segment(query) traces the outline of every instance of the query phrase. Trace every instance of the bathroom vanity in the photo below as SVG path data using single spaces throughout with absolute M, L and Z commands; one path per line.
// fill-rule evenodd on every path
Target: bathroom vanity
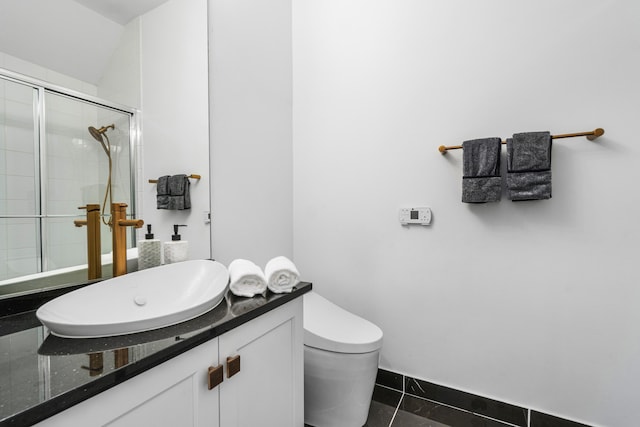
M 195 319 L 162 329 L 117 337 L 82 339 L 65 339 L 46 334 L 31 311 L 0 319 L 0 365 L 19 364 L 21 360 L 34 360 L 32 373 L 3 381 L 15 389 L 3 393 L 0 426 L 67 426 L 72 425 L 95 426 L 107 424 L 113 426 L 147 425 L 162 426 L 258 426 L 298 427 L 303 425 L 303 340 L 302 295 L 312 289 L 310 283 L 300 283 L 291 294 L 269 294 L 265 297 L 239 298 L 228 293 L 222 303 L 211 311 Z M 12 354 L 12 342 L 23 340 L 29 334 L 41 337 L 28 355 L 23 347 L 15 350 L 21 354 Z

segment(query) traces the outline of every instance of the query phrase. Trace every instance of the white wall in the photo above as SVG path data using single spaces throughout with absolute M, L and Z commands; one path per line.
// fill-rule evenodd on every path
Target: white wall
M 211 113 L 212 233 L 213 257 L 226 264 L 236 258 L 249 259 L 262 266 L 272 257 L 280 255 L 292 257 L 292 93 L 291 0 L 272 0 L 268 2 L 253 0 L 209 0 L 209 20 Z
M 380 325 L 385 333 L 381 367 L 590 424 L 610 427 L 636 425 L 640 410 L 635 402 L 640 381 L 640 329 L 638 256 L 640 197 L 634 183 L 640 182 L 640 146 L 637 135 L 640 92 L 640 7 L 637 2 L 584 0 L 520 2 L 505 1 L 343 0 L 301 0 L 293 3 L 294 79 L 294 258 L 305 279 L 319 292 Z M 518 131 L 550 130 L 554 134 L 591 130 L 602 126 L 607 133 L 595 143 L 582 138 L 556 141 L 553 148 L 553 199 L 545 201 L 475 205 L 461 204 L 461 150 L 442 156 L 436 147 L 484 136 L 507 137 Z M 397 220 L 399 207 L 431 206 L 435 215 L 431 227 L 402 227 Z
M 93 84 L 97 84 L 107 64 L 123 30 L 121 25 L 87 8 L 72 0 L 24 0 L 20 1 L 0 1 L 0 51 L 55 71 Z
M 189 259 L 202 259 L 210 257 L 210 230 L 204 219 L 204 212 L 210 211 L 209 168 L 207 18 L 207 3 L 203 0 L 172 0 L 142 16 L 140 24 L 141 31 L 142 133 L 143 164 L 140 179 L 143 186 L 142 201 L 142 217 L 146 224 L 152 224 L 155 237 L 164 241 L 171 240 L 172 224 L 188 224 L 179 230 L 183 240 L 189 241 Z M 156 179 L 160 176 L 182 174 L 201 174 L 202 180 L 191 180 L 191 210 L 156 210 L 156 185 L 148 183 L 148 179 Z M 138 238 L 144 238 L 146 226 L 138 232 Z
M 131 107 L 139 109 L 141 105 L 141 72 L 140 68 L 141 54 L 141 44 L 140 18 L 136 18 L 124 26 L 118 43 L 114 49 L 109 61 L 106 65 L 98 85 L 98 93 L 99 97 Z

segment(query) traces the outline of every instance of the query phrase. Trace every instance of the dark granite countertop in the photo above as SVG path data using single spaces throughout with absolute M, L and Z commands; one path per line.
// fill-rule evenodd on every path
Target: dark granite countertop
M 0 310 L 0 392 L 0 426 L 29 426 L 45 419 L 205 342 L 278 307 L 310 291 L 312 287 L 310 283 L 302 282 L 290 294 L 275 294 L 268 291 L 267 295 L 250 298 L 237 297 L 228 292 L 224 300 L 213 310 L 195 319 L 168 327 L 146 332 L 107 338 L 75 339 L 61 338 L 49 334 L 35 316 L 35 309 L 53 296 L 28 297 L 27 311 L 14 310 L 16 306 L 25 307 L 23 299 L 2 301 L 9 310 Z

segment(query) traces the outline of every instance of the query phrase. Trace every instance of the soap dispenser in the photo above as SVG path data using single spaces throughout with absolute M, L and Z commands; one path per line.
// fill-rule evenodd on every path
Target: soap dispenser
M 181 236 L 178 232 L 179 227 L 183 227 L 187 225 L 182 225 L 174 224 L 173 227 L 174 234 L 172 236 L 172 241 L 168 241 L 164 243 L 164 260 L 165 264 L 169 264 L 184 261 L 188 259 L 188 241 L 181 240 Z
M 138 270 L 159 266 L 161 265 L 162 247 L 162 242 L 158 239 L 154 239 L 154 235 L 151 231 L 151 224 L 147 224 L 147 232 L 145 235 L 145 240 L 138 241 Z

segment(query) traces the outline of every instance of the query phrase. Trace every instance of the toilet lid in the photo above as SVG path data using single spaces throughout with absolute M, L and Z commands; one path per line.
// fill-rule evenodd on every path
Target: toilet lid
M 345 310 L 312 291 L 303 295 L 304 303 L 304 345 L 323 350 L 344 353 L 365 353 L 379 350 L 382 345 L 383 332 L 379 327 L 364 319 Z

